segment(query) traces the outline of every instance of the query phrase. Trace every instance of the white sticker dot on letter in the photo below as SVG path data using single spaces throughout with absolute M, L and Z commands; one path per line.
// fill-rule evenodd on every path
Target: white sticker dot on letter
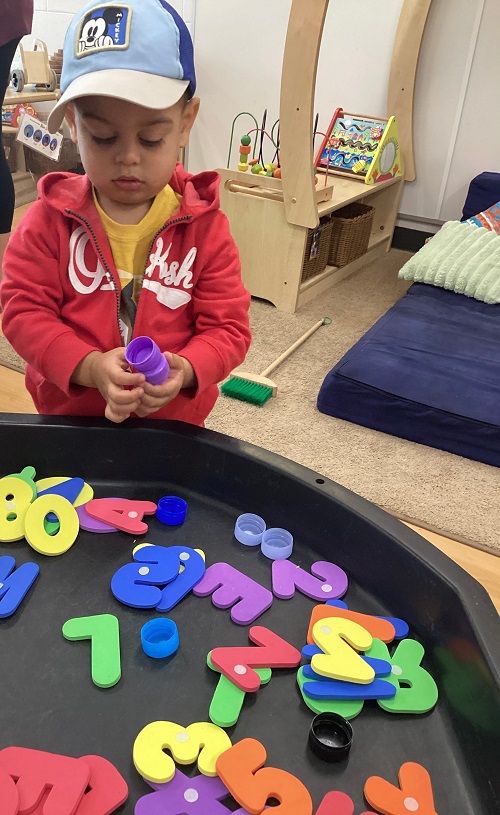
M 181 561 L 185 561 L 189 560 L 190 556 L 189 553 L 185 552 L 181 552 L 183 553 L 180 553 L 179 558 Z
M 247 668 L 245 666 L 241 665 L 236 665 L 234 668 L 234 672 L 239 675 L 243 675 L 247 672 Z
M 400 676 L 402 673 L 403 672 L 401 667 L 397 665 L 393 665 L 391 669 L 391 673 L 397 676 Z
M 185 743 L 183 742 L 188 742 L 190 738 L 189 734 L 186 732 L 182 732 L 177 733 L 176 736 L 177 741 L 180 742 Z
M 193 803 L 197 801 L 199 796 L 198 792 L 194 789 L 190 788 L 185 791 L 184 796 L 184 800 L 185 798 L 186 802 Z
M 332 632 L 332 630 L 330 626 L 325 625 L 320 627 L 320 629 L 322 633 L 326 635 L 330 635 Z
M 139 568 L 139 574 L 145 576 L 143 575 L 148 575 L 150 571 L 149 567 L 144 566 Z
M 326 593 L 330 592 L 332 590 L 332 586 L 328 584 L 323 584 L 321 587 L 321 591 L 325 592 Z
M 407 810 L 411 812 L 415 812 L 419 809 L 419 805 L 417 801 L 413 798 L 411 797 L 407 797 L 409 798 L 404 799 L 404 806 Z
M 130 511 L 128 514 L 128 517 L 132 519 L 138 517 L 138 513 L 134 511 Z
M 0 589 L 3 588 L 4 584 L 0 582 Z

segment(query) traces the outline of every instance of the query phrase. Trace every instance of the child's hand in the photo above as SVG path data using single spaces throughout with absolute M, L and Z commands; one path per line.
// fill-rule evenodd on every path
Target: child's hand
M 97 388 L 107 403 L 105 413 L 106 418 L 118 423 L 123 421 L 127 418 L 140 406 L 144 391 L 145 378 L 143 374 L 129 372 L 123 347 L 105 353 L 93 352 L 86 357 L 75 370 L 71 381 L 85 386 Z
M 138 407 L 135 410 L 136 415 L 143 418 L 156 412 L 169 403 L 177 396 L 181 388 L 191 387 L 196 384 L 196 378 L 191 364 L 184 358 L 166 351 L 165 355 L 170 367 L 170 374 L 167 380 L 160 385 L 152 385 L 146 382 L 142 386 L 144 392 Z

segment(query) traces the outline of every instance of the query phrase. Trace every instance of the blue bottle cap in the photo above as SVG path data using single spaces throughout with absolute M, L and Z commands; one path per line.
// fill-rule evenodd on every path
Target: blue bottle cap
M 167 525 L 179 525 L 183 523 L 186 517 L 188 504 L 183 499 L 175 496 L 164 496 L 159 500 L 156 512 L 156 517 L 163 523 Z
M 293 549 L 293 537 L 290 532 L 282 528 L 270 528 L 265 531 L 262 536 L 261 549 L 262 553 L 271 560 L 285 559 L 289 558 Z
M 179 638 L 177 626 L 174 621 L 168 618 L 163 617 L 151 620 L 144 625 L 141 630 L 141 639 L 144 652 L 149 656 L 153 658 L 162 658 L 167 657 L 175 653 L 179 646 Z
M 246 513 L 239 516 L 236 521 L 234 531 L 234 537 L 241 543 L 248 546 L 255 546 L 261 544 L 262 536 L 266 529 L 266 522 L 259 516 L 252 513 Z

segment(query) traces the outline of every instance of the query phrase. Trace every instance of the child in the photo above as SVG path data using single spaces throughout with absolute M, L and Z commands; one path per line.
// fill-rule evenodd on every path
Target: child
M 219 205 L 217 174 L 209 171 L 192 177 L 177 163 L 178 150 L 185 146 L 198 111 L 191 37 L 182 19 L 165 0 L 129 0 L 125 3 L 93 1 L 75 15 L 65 39 L 60 99 L 49 116 L 48 128 L 54 134 L 66 116 L 73 141 L 77 144 L 86 176 L 52 172 L 40 181 L 39 196 L 11 238 L 5 257 L 1 296 L 4 334 L 27 363 L 26 384 L 39 413 L 106 417 L 119 423 L 130 416 L 176 419 L 202 425 L 218 397 L 217 383 L 242 362 L 250 343 L 248 312 L 250 297 L 242 284 L 238 253 Z M 143 375 L 129 370 L 124 349 L 132 337 L 149 335 L 164 351 L 172 372 L 163 385 L 148 384 Z

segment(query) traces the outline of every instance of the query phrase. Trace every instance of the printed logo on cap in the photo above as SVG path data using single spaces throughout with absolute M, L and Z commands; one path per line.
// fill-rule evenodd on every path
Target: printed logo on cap
M 132 15 L 132 10 L 129 6 L 104 4 L 93 9 L 83 18 L 77 29 L 75 48 L 75 56 L 80 58 L 99 51 L 112 51 L 118 49 L 124 50 L 130 46 L 130 27 Z

